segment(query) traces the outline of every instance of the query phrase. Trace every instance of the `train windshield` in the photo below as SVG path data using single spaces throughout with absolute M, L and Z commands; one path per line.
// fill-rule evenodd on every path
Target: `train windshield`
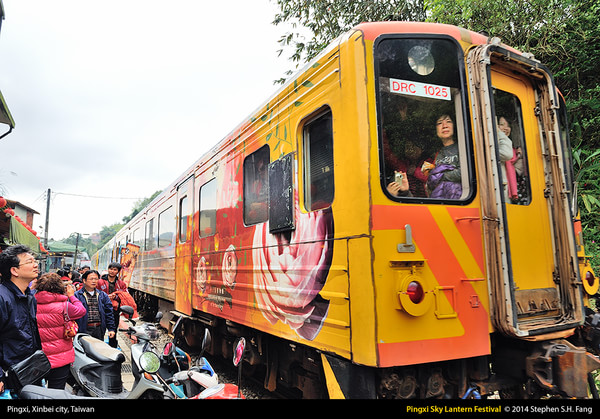
M 471 166 L 468 149 L 468 119 L 466 119 L 460 46 L 451 39 L 425 38 L 421 39 L 392 37 L 380 39 L 375 46 L 376 78 L 378 97 L 379 137 L 382 187 L 387 195 L 394 200 L 421 200 L 464 201 L 471 197 L 473 188 L 470 180 Z

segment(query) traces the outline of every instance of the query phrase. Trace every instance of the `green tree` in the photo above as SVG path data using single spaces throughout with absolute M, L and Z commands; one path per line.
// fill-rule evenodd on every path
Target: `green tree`
M 132 219 L 143 209 L 155 198 L 162 192 L 159 190 L 149 197 L 141 200 L 136 201 L 133 208 L 131 213 L 127 216 L 123 217 L 122 221 L 126 224 L 127 223 Z
M 360 0 L 352 1 L 330 0 L 275 0 L 281 11 L 274 16 L 273 25 L 289 24 L 292 29 L 304 28 L 300 30 L 294 30 L 284 33 L 278 41 L 281 47 L 279 55 L 285 50 L 291 48 L 292 52 L 289 58 L 291 62 L 295 64 L 296 69 L 313 58 L 334 39 L 357 24 L 367 21 L 410 20 L 418 21 L 426 18 L 424 0 Z M 282 78 L 276 82 L 283 83 L 286 78 Z M 286 75 L 290 75 L 293 70 L 289 70 Z M 312 37 L 307 41 L 306 36 Z
M 102 248 L 108 241 L 118 233 L 118 231 L 122 229 L 125 224 L 120 223 L 116 223 L 109 226 L 103 226 L 100 232 L 100 241 L 97 248 Z

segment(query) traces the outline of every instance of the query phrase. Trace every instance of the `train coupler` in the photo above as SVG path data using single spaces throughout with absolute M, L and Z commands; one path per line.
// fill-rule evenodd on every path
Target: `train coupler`
M 574 346 L 570 342 L 561 339 L 540 343 L 530 356 L 526 357 L 526 374 L 532 378 L 543 388 L 568 397 L 583 398 L 588 397 L 588 383 L 587 379 L 588 373 L 600 368 L 600 359 L 588 352 L 583 348 Z

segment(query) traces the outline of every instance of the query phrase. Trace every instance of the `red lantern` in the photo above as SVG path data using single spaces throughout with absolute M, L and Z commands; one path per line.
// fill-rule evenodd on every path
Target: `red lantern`
M 7 202 L 5 198 L 1 196 L 0 197 L 0 208 L 4 208 L 2 207 L 6 206 Z

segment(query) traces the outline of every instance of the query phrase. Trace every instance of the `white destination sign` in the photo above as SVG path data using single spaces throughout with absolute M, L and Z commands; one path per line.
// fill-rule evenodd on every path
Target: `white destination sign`
M 395 93 L 423 97 L 446 100 L 451 100 L 451 91 L 449 87 L 442 86 L 431 84 L 426 84 L 413 81 L 394 79 L 390 78 L 390 92 Z

